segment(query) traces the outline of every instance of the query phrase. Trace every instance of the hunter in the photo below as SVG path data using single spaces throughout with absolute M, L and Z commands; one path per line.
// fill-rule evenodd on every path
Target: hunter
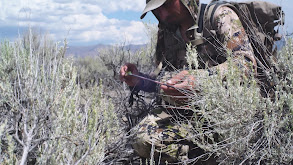
M 213 10 L 213 17 L 209 23 L 202 20 L 199 15 L 201 14 L 205 17 L 208 13 L 203 12 L 203 7 L 198 0 L 146 0 L 146 6 L 141 16 L 142 20 L 150 10 L 159 21 L 157 45 L 155 55 L 158 68 L 165 73 L 174 73 L 174 70 L 182 70 L 172 75 L 169 79 L 159 80 L 165 84 L 162 85 L 127 74 L 131 73 L 155 80 L 158 80 L 158 74 L 146 74 L 140 73 L 135 65 L 130 63 L 121 66 L 120 73 L 120 79 L 126 83 L 132 91 L 158 92 L 162 91 L 163 94 L 169 96 L 169 101 L 165 100 L 167 105 L 187 97 L 183 91 L 189 91 L 197 86 L 200 81 L 187 70 L 183 70 L 188 65 L 186 59 L 186 45 L 190 43 L 197 47 L 199 68 L 188 68 L 189 70 L 195 69 L 207 76 L 224 73 L 228 70 L 227 57 L 231 56 L 234 63 L 246 72 L 252 73 L 255 66 L 256 62 L 251 44 L 238 16 L 232 9 L 227 6 L 222 6 Z M 203 153 L 203 151 L 187 140 L 186 137 L 188 133 L 173 121 L 175 115 L 181 113 L 180 108 L 176 109 L 179 113 L 174 113 L 175 109 L 165 108 L 155 109 L 148 114 L 137 126 L 138 131 L 137 136 L 133 146 L 138 155 L 144 158 L 150 158 L 152 149 L 156 161 L 167 162 L 189 162 L 189 160 Z M 203 164 L 215 164 L 215 158 L 209 158 L 206 162 L 202 161 Z

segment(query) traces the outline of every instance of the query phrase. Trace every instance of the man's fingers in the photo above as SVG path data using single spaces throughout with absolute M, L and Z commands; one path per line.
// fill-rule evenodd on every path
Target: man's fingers
M 189 71 L 185 70 L 180 72 L 174 76 L 169 80 L 166 82 L 168 85 L 173 85 L 179 83 L 184 79 L 187 74 L 188 76 L 188 72 Z
M 183 96 L 182 100 L 183 99 L 187 99 L 188 97 L 189 96 L 193 94 L 191 93 L 195 86 L 195 78 L 191 75 L 190 75 L 181 80 L 183 82 L 176 81 L 179 83 L 172 85 L 174 87 L 172 87 L 165 85 L 161 85 L 161 89 L 163 89 L 165 94 L 167 95 L 174 96 Z M 182 74 L 180 75 L 184 75 L 186 74 Z M 174 99 L 176 99 L 175 97 Z
M 129 75 L 127 75 L 128 72 L 132 72 L 134 74 L 139 74 L 138 70 L 137 69 L 136 65 L 129 63 L 124 64 L 126 65 L 121 66 L 120 71 L 120 76 L 119 74 L 120 81 L 124 82 L 128 85 L 131 86 L 135 86 L 139 84 L 140 80 L 139 78 Z
M 162 84 L 160 88 L 164 90 L 165 91 L 175 91 L 173 90 L 177 91 L 175 88 L 165 85 Z
M 186 77 L 182 83 L 175 84 L 174 87 L 178 89 L 191 90 L 194 88 L 195 80 L 195 78 L 194 77 L 190 75 L 191 76 Z
M 125 65 L 121 67 L 120 72 L 120 77 L 119 75 L 120 81 L 125 81 L 125 78 L 128 67 Z

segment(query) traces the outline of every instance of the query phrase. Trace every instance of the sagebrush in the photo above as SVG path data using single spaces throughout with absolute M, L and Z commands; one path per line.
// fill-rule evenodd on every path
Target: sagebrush
M 113 105 L 110 100 L 103 96 L 103 86 L 92 86 L 86 89 L 81 89 L 76 82 L 77 78 L 76 68 L 72 66 L 73 61 L 64 57 L 66 46 L 66 41 L 62 47 L 59 43 L 55 43 L 45 35 L 39 35 L 30 28 L 24 38 L 13 43 L 5 42 L 1 43 L 0 70 L 1 83 L 0 88 L 1 128 L 0 132 L 1 144 L 0 150 L 1 156 L 0 160 L 1 164 L 99 164 L 104 160 L 106 152 L 106 144 L 117 137 L 116 135 L 119 129 Z

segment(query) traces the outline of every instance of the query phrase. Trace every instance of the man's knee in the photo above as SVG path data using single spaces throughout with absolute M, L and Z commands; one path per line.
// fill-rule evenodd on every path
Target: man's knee
M 165 131 L 162 130 L 157 130 L 158 128 L 156 129 L 141 129 L 145 131 L 141 132 L 138 132 L 138 133 L 133 144 L 134 149 L 138 155 L 144 158 L 149 158 L 153 157 L 155 161 L 166 162 L 173 162 L 184 161 L 188 160 L 189 145 L 180 144 L 176 143 L 175 138 L 172 143 L 172 141 L 169 140 L 173 137 L 170 136 L 170 137 L 166 139 L 168 141 L 163 140 L 163 136 L 160 135 Z M 167 131 L 166 132 L 170 133 L 171 132 Z M 167 135 L 165 135 L 165 139 Z

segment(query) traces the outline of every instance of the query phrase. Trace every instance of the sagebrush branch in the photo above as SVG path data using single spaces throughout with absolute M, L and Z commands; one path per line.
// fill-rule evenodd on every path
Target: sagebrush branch
M 127 72 L 126 77 L 127 75 L 136 77 L 142 79 L 156 83 L 160 85 L 164 85 L 168 87 L 170 87 L 176 89 L 177 89 L 177 88 L 171 85 L 166 84 L 158 81 L 154 80 L 141 76 L 134 74 L 130 72 Z

